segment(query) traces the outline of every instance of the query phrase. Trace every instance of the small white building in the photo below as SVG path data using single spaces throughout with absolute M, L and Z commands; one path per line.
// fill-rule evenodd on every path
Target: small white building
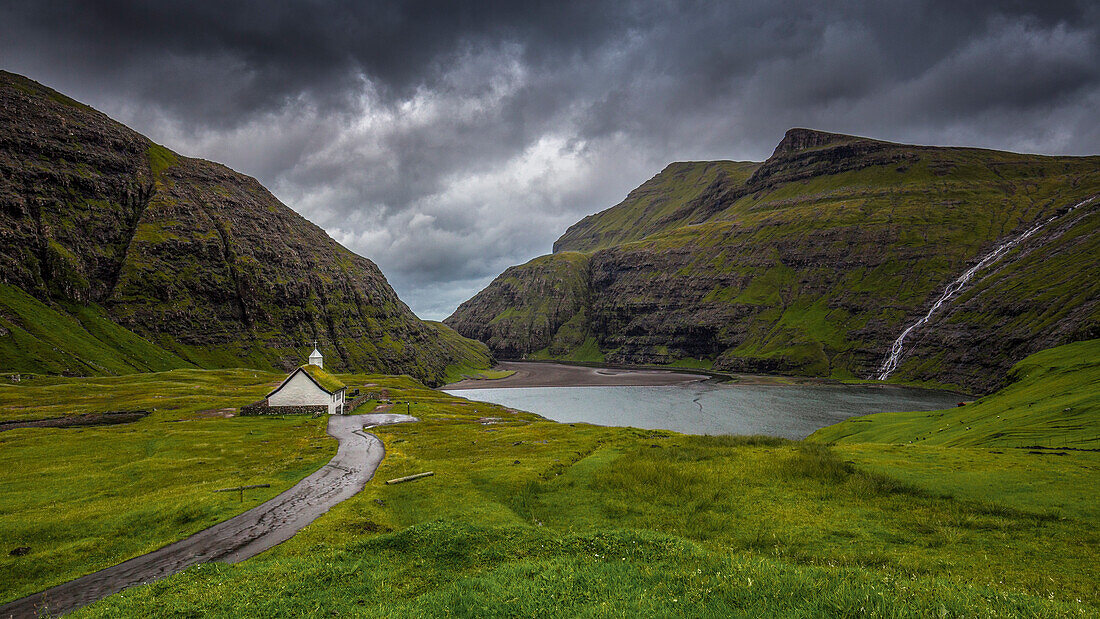
M 346 386 L 338 379 L 323 369 L 323 359 L 320 352 L 315 349 L 309 358 L 309 363 L 294 370 L 281 384 L 268 394 L 266 399 L 268 406 L 273 408 L 284 407 L 327 406 L 329 414 L 342 414 L 344 410 Z

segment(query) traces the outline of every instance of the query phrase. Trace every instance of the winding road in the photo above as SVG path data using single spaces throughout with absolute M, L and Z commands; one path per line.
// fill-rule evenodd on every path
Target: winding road
M 338 440 L 338 451 L 331 461 L 289 489 L 270 500 L 242 514 L 155 551 L 12 602 L 0 607 L 0 618 L 54 616 L 72 611 L 130 587 L 147 583 L 172 575 L 196 564 L 215 561 L 235 563 L 256 555 L 288 539 L 333 506 L 357 494 L 373 476 L 385 453 L 381 440 L 363 431 L 367 427 L 413 421 L 417 418 L 396 414 L 330 416 L 327 432 Z

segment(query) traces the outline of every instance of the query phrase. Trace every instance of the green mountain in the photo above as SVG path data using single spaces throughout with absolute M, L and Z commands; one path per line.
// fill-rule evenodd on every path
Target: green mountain
M 284 370 L 300 365 L 315 339 L 326 354 L 327 366 L 337 372 L 365 371 L 409 374 L 432 384 L 442 381 L 450 364 L 487 365 L 487 350 L 441 326 L 422 323 L 397 296 L 375 264 L 335 243 L 325 232 L 286 207 L 255 180 L 216 163 L 179 156 L 99 112 L 24 77 L 0 71 L 0 371 L 81 374 L 110 374 L 189 367 L 249 367 Z
M 945 384 L 982 392 L 1002 384 L 1009 368 L 1027 355 L 1053 346 L 1100 336 L 1100 199 L 1072 210 L 1073 206 L 1100 193 L 1100 157 L 1051 157 L 975 149 L 914 146 L 802 129 L 791 129 L 766 162 L 689 162 L 672 164 L 617 205 L 577 222 L 554 244 L 554 253 L 509 269 L 444 321 L 463 335 L 485 341 L 500 358 L 542 357 L 644 364 L 693 364 L 735 371 L 781 372 L 842 378 L 868 378 L 882 363 L 899 333 L 921 318 L 950 283 L 998 245 L 1038 223 L 1054 219 L 988 266 L 906 340 L 894 379 Z

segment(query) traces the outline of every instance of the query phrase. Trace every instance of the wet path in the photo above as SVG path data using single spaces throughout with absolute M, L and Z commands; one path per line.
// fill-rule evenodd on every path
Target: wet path
M 363 431 L 364 426 L 369 427 L 417 420 L 410 416 L 394 414 L 330 416 L 327 432 L 339 441 L 338 452 L 329 463 L 276 497 L 246 512 L 163 548 L 10 603 L 0 608 L 0 618 L 17 617 L 53 616 L 72 611 L 130 587 L 164 578 L 197 564 L 214 561 L 239 562 L 256 555 L 288 539 L 333 506 L 357 494 L 372 477 L 385 454 L 383 444 L 378 438 Z

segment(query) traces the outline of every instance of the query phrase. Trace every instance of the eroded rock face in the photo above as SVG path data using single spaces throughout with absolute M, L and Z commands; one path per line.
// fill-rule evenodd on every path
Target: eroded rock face
M 40 297 L 56 296 L 82 301 L 103 300 L 110 295 L 125 257 L 131 235 L 154 190 L 147 160 L 149 141 L 91 109 L 18 76 L 0 72 L 0 270 L 0 280 L 20 287 Z
M 587 330 L 584 315 L 589 303 L 589 276 L 587 255 L 567 252 L 534 260 L 524 265 L 509 268 L 482 292 L 462 305 L 445 323 L 451 327 L 489 345 L 500 357 L 520 358 L 545 348 L 553 348 L 554 354 L 562 355 L 582 344 Z
M 717 368 L 738 371 L 867 377 L 879 366 L 900 331 L 920 317 L 948 283 L 1002 238 L 1100 191 L 1100 158 L 1053 158 L 969 149 L 906 146 L 862 138 L 792 129 L 765 163 L 704 162 L 672 164 L 616 206 L 573 225 L 556 245 L 588 259 L 558 259 L 559 252 L 511 269 L 445 321 L 467 336 L 482 338 L 502 358 L 535 353 L 556 358 L 571 355 L 569 347 L 549 348 L 554 341 L 593 342 L 608 362 L 664 363 L 687 358 L 711 360 Z M 987 391 L 1001 384 L 1009 366 L 1033 351 L 1097 335 L 1100 309 L 1100 209 L 1095 204 L 1037 236 L 975 281 L 975 287 L 916 336 L 897 376 Z M 552 268 L 561 280 L 576 279 L 574 299 L 587 299 L 573 314 L 559 310 L 552 321 L 534 324 L 527 318 L 563 292 L 527 284 Z
M 42 301 L 100 304 L 120 324 L 202 367 L 247 366 L 286 369 L 301 364 L 302 349 L 316 339 L 326 351 L 326 362 L 338 370 L 407 373 L 430 382 L 440 382 L 445 366 L 464 354 L 440 339 L 438 330 L 421 322 L 398 298 L 374 263 L 345 249 L 270 194 L 255 180 L 212 162 L 178 156 L 98 112 L 20 76 L 0 72 L 0 282 L 20 287 Z

